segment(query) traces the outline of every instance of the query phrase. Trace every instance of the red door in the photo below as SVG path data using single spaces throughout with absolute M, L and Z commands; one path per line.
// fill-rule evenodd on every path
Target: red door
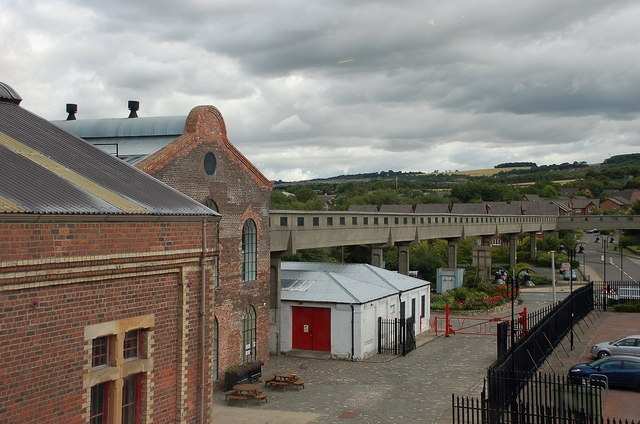
M 331 308 L 302 307 L 294 306 L 292 309 L 292 349 L 298 349 L 324 351 L 331 351 Z

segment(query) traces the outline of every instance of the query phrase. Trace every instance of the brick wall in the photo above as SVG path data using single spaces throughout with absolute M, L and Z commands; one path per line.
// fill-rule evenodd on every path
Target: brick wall
M 193 109 L 187 118 L 185 134 L 137 166 L 143 170 L 201 203 L 213 200 L 222 216 L 220 220 L 220 241 L 219 286 L 215 291 L 215 313 L 219 326 L 219 361 L 218 378 L 222 383 L 226 367 L 240 363 L 243 349 L 241 336 L 243 311 L 249 306 L 255 307 L 257 319 L 257 359 L 267 362 L 269 354 L 269 268 L 270 264 L 269 205 L 272 185 L 227 139 L 224 121 L 218 110 L 210 106 L 201 106 Z M 257 280 L 242 282 L 242 229 L 245 221 L 250 218 L 256 222 L 258 240 L 257 253 Z M 204 170 L 204 156 L 211 151 L 216 157 L 216 170 L 211 176 Z
M 144 382 L 147 413 L 142 422 L 197 422 L 199 367 L 200 254 L 202 223 L 196 222 L 108 222 L 53 223 L 0 223 L 0 380 L 0 422 L 9 424 L 48 423 L 85 423 L 88 416 L 90 390 L 83 388 L 91 368 L 90 349 L 84 333 L 87 326 L 146 315 L 154 316 L 150 354 L 153 365 Z M 212 264 L 217 254 L 214 237 L 209 237 L 206 278 L 213 280 Z M 215 233 L 215 225 L 210 224 L 206 232 Z M 183 397 L 176 396 L 181 390 L 179 385 L 184 385 Z M 205 396 L 211 397 L 211 387 Z

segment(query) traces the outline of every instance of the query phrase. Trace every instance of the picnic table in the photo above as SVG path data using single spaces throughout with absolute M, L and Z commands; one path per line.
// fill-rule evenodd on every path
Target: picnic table
M 262 400 L 268 401 L 267 398 L 267 394 L 262 391 L 258 385 L 252 384 L 239 384 L 233 386 L 232 390 L 225 392 L 225 400 L 230 401 L 239 401 L 243 403 L 249 398 L 257 399 L 258 403 Z
M 287 372 L 274 372 L 273 377 L 269 378 L 265 380 L 265 387 L 269 386 L 282 388 L 283 390 L 290 385 L 294 386 L 298 391 L 300 388 L 304 388 L 304 381 L 299 379 L 297 373 Z

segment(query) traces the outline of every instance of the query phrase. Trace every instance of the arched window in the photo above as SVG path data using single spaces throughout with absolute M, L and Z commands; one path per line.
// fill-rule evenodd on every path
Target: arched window
M 251 281 L 256 279 L 257 257 L 257 239 L 256 224 L 252 219 L 248 219 L 243 226 L 242 239 L 242 281 Z
M 219 369 L 219 352 L 218 348 L 219 348 L 218 320 L 214 316 L 213 331 L 213 378 L 216 383 L 218 381 Z
M 213 199 L 207 199 L 205 202 L 205 206 L 217 212 L 219 212 L 218 207 L 216 203 Z
M 242 332 L 243 362 L 248 362 L 256 359 L 256 346 L 257 342 L 256 321 L 256 314 L 253 306 L 249 306 L 244 311 L 242 319 L 243 328 Z

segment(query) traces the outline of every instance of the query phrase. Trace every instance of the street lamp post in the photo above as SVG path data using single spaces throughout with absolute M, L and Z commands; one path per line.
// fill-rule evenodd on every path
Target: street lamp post
M 586 244 L 583 242 L 577 242 L 578 246 L 579 244 L 578 254 L 583 254 L 583 280 L 585 279 L 584 277 L 586 277 L 586 255 L 585 248 Z
M 555 260 L 554 256 L 555 252 L 556 251 L 552 250 L 549 252 L 551 255 L 551 259 L 552 279 L 552 284 L 553 300 L 554 306 L 557 302 L 556 285 L 555 264 Z
M 520 270 L 513 276 L 511 280 L 511 324 L 510 328 L 511 334 L 510 338 L 512 353 L 515 342 L 515 314 L 514 307 L 515 299 L 517 291 L 520 286 L 520 275 L 522 272 L 526 272 L 522 277 L 524 285 L 530 284 L 530 276 L 526 271 L 535 272 L 529 268 L 524 268 Z M 512 359 L 512 365 L 513 363 L 513 357 Z
M 608 241 L 605 235 L 601 238 L 599 235 L 595 240 L 596 243 L 601 242 L 602 247 L 603 251 L 602 255 L 603 267 L 603 282 L 606 282 L 606 253 L 608 249 Z
M 623 247 L 619 245 L 620 257 L 620 282 L 622 283 L 624 278 L 623 269 Z
M 573 248 L 568 249 L 569 263 L 570 271 L 569 269 L 570 292 L 570 313 L 571 317 L 570 322 L 570 350 L 574 350 L 574 337 L 573 324 L 574 320 L 573 289 L 573 263 L 575 260 L 576 250 Z

